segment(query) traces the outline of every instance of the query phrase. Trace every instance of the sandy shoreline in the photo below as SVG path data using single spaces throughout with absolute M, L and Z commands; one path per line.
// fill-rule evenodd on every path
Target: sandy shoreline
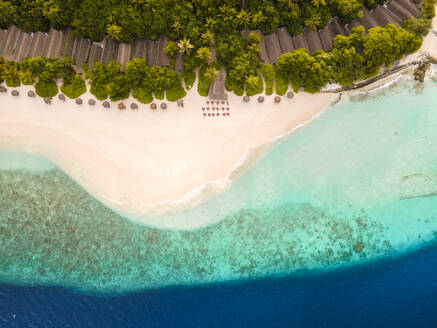
M 184 108 L 178 108 L 176 103 L 168 103 L 168 110 L 151 111 L 148 105 L 141 105 L 138 110 L 118 110 L 113 103 L 110 109 L 104 109 L 99 101 L 94 107 L 87 104 L 88 99 L 93 97 L 89 94 L 83 95 L 84 105 L 78 105 L 72 100 L 62 102 L 56 98 L 51 105 L 46 105 L 41 98 L 28 98 L 26 92 L 34 87 L 21 86 L 19 97 L 11 97 L 10 92 L 0 95 L 0 150 L 17 150 L 46 157 L 58 165 L 95 197 L 107 205 L 123 213 L 134 216 L 144 224 L 150 223 L 141 215 L 153 213 L 161 213 L 193 206 L 225 187 L 268 148 L 268 144 L 279 136 L 284 135 L 320 115 L 337 96 L 330 94 L 319 94 L 313 95 L 301 92 L 292 99 L 283 98 L 280 104 L 275 104 L 272 96 L 267 96 L 263 104 L 257 103 L 254 96 L 249 103 L 244 103 L 241 97 L 228 93 L 230 116 L 204 117 L 201 108 L 206 106 L 206 99 L 198 95 L 195 86 L 184 99 Z M 431 32 L 425 39 L 422 47 L 418 52 L 403 59 L 403 62 L 411 61 L 426 52 L 437 57 L 437 37 Z M 209 223 L 188 220 L 184 222 L 154 222 L 153 226 L 181 229 L 193 229 Z M 130 99 L 123 102 L 129 107 L 129 103 L 136 100 Z M 437 28 L 437 20 L 433 19 L 433 28 Z

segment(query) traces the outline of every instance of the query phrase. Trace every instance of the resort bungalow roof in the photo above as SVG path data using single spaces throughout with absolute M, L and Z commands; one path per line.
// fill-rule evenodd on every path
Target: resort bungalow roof
M 323 29 L 319 30 L 319 34 L 321 41 L 323 49 L 326 52 L 331 52 L 333 49 L 333 41 L 334 35 L 331 30 L 328 26 L 325 26 Z
M 390 1 L 387 7 L 389 10 L 402 20 L 408 19 L 409 18 L 413 18 L 414 16 L 413 14 L 409 12 L 406 8 L 402 7 L 398 2 L 394 1 Z
M 161 36 L 158 42 L 158 65 L 161 66 L 169 67 L 170 65 L 170 58 L 165 52 L 165 47 L 166 45 L 170 40 L 171 39 L 166 36 L 162 35 Z
M 120 43 L 118 48 L 117 61 L 121 66 L 121 70 L 124 71 L 126 67 L 127 62 L 130 60 L 131 50 L 131 45 L 126 43 Z
M 306 40 L 303 35 L 302 33 L 293 37 L 293 43 L 296 49 L 304 48 L 307 52 L 309 54 L 310 54 L 310 50 L 308 44 L 307 46 Z
M 277 30 L 277 34 L 278 36 L 281 49 L 281 53 L 291 52 L 295 49 L 294 46 L 292 39 L 292 38 L 285 27 L 282 27 Z
M 97 62 L 100 62 L 102 57 L 103 51 L 103 46 L 99 43 L 93 43 L 90 48 L 90 51 L 88 61 L 89 64 L 92 65 Z
M 34 35 L 31 47 L 29 53 L 29 57 L 36 57 L 43 56 L 48 36 L 47 33 L 39 32 L 35 32 Z
M 176 56 L 175 63 L 175 68 L 173 68 L 177 71 L 182 71 L 184 69 L 183 62 L 183 57 L 182 53 L 178 52 Z
M 87 61 L 90 47 L 90 41 L 91 40 L 80 37 L 73 52 L 72 60 L 79 70 L 81 69 L 83 64 Z
M 225 91 L 225 83 L 226 75 L 225 71 L 222 69 L 220 70 L 220 74 L 219 76 L 215 82 L 211 83 L 209 91 L 209 98 L 215 100 L 227 100 L 227 95 Z
M 260 51 L 259 56 L 260 60 L 266 64 L 269 64 L 269 59 L 266 46 L 265 40 L 265 36 L 258 30 L 256 30 L 252 31 L 260 35 L 261 40 L 260 41 Z
M 63 31 L 63 37 L 60 50 L 60 56 L 63 58 L 70 57 L 71 59 L 73 52 L 73 48 L 74 50 L 75 46 L 79 39 L 77 36 L 73 35 L 72 31 L 70 29 L 66 29 L 68 30 Z
M 316 51 L 318 50 L 322 50 L 323 48 L 319 35 L 320 34 L 316 31 L 306 31 L 303 33 L 306 40 L 306 42 L 309 48 L 309 50 L 311 54 Z
M 348 28 L 349 33 L 351 33 L 353 28 L 360 26 L 363 26 L 359 19 L 356 19 L 352 20 L 347 26 L 347 30 Z
M 158 41 L 147 40 L 147 51 L 146 60 L 148 65 L 153 66 L 158 64 L 157 61 L 158 45 Z
M 278 59 L 281 54 L 281 49 L 278 36 L 275 32 L 266 36 L 266 49 L 268 54 L 269 60 L 272 64 L 276 63 Z
M 144 55 L 145 40 L 141 39 L 137 39 L 132 43 L 131 50 L 130 59 L 137 58 L 145 58 Z
M 8 32 L 9 31 L 5 30 L 1 29 L 0 32 L 0 56 L 3 52 L 4 44 L 5 44 Z
M 62 44 L 62 40 L 63 36 L 62 32 L 56 30 L 52 28 L 49 33 L 48 36 L 47 42 L 44 53 L 44 56 L 48 58 L 53 58 L 60 55 L 60 51 Z
M 29 56 L 30 49 L 32 44 L 33 36 L 35 35 L 27 33 L 23 33 L 20 44 L 15 53 L 14 57 L 14 61 L 19 62 L 24 58 Z
M 13 25 L 9 27 L 9 28 L 6 35 L 6 40 L 3 48 L 3 52 L 2 54 L 4 58 L 9 60 L 13 58 L 15 50 L 23 32 L 14 25 Z
M 418 17 L 420 15 L 420 11 L 419 7 L 409 0 L 391 0 L 396 2 L 400 5 L 409 11 L 414 17 Z
M 378 24 L 376 20 L 370 13 L 366 8 L 362 8 L 363 16 L 360 20 L 360 21 L 364 27 L 365 27 L 366 31 L 370 29 L 378 26 Z
M 106 38 L 104 42 L 103 48 L 102 61 L 103 64 L 107 64 L 111 61 L 115 61 L 117 59 L 118 49 L 119 43 L 115 40 L 110 38 Z
M 329 24 L 329 26 L 334 34 L 335 35 L 340 34 L 346 36 L 348 35 L 348 33 L 346 29 L 337 16 L 333 17 Z
M 372 13 L 380 26 L 384 27 L 388 24 L 393 24 L 397 26 L 400 26 L 401 20 L 397 17 L 391 14 L 385 7 L 381 6 L 377 6 L 373 11 Z

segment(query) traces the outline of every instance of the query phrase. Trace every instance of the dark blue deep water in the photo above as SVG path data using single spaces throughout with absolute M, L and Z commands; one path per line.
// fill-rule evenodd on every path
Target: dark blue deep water
M 20 287 L 0 284 L 0 327 L 215 327 L 437 327 L 437 242 L 404 256 L 318 274 L 303 274 L 277 279 L 268 279 L 237 283 L 227 283 L 205 286 L 151 290 L 126 295 L 104 296 L 89 295 L 57 287 Z

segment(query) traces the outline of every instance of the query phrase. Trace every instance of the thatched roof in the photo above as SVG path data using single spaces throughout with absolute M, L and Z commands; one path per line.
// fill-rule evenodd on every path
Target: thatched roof
M 63 33 L 52 28 L 49 33 L 48 36 L 47 43 L 45 48 L 44 55 L 45 56 L 49 58 L 53 58 L 60 55 L 60 50 L 62 45 Z
M 303 33 L 307 44 L 309 48 L 310 53 L 312 53 L 318 50 L 322 50 L 323 48 L 319 35 L 318 31 L 306 31 Z
M 259 30 L 256 30 L 252 32 L 254 32 L 259 34 L 261 39 L 260 44 L 260 51 L 259 56 L 260 60 L 266 64 L 270 64 L 266 46 L 265 37 Z
M 47 40 L 47 34 L 42 32 L 35 32 L 33 38 L 32 44 L 29 53 L 29 57 L 34 57 L 43 56 L 45 47 Z
M 401 20 L 395 16 L 390 13 L 386 8 L 381 6 L 377 6 L 372 13 L 380 26 L 384 27 L 388 24 L 393 24 L 397 26 L 400 26 Z
M 327 26 L 320 30 L 319 31 L 319 36 L 321 40 L 322 45 L 325 52 L 331 52 L 333 49 L 333 40 L 334 36 L 332 32 L 329 28 L 328 26 Z
M 281 49 L 278 36 L 275 32 L 266 36 L 266 48 L 269 58 L 270 63 L 276 63 L 278 59 L 281 54 Z
M 215 100 L 227 100 L 227 95 L 225 92 L 225 83 L 226 75 L 225 71 L 222 69 L 220 70 L 220 74 L 219 76 L 215 82 L 211 83 L 209 91 L 209 98 Z
M 3 48 L 2 54 L 5 59 L 12 59 L 18 43 L 21 37 L 23 32 L 14 25 L 11 25 L 7 31 L 6 38 Z
M 14 61 L 19 62 L 24 58 L 29 56 L 30 49 L 32 44 L 33 36 L 33 34 L 25 33 L 23 33 L 19 47 L 15 52 Z
M 166 44 L 171 40 L 166 36 L 161 35 L 161 36 L 158 42 L 158 48 L 157 52 L 158 56 L 158 65 L 161 66 L 169 67 L 170 65 L 170 58 L 165 52 L 165 48 Z
M 0 30 L 0 56 L 3 52 L 4 44 L 5 44 L 7 37 L 8 31 L 6 30 Z
M 292 52 L 295 48 L 293 43 L 292 38 L 285 27 L 282 27 L 277 30 L 277 34 L 278 36 L 281 49 L 281 53 Z
M 337 16 L 333 17 L 328 26 L 330 28 L 334 35 L 340 34 L 346 36 L 348 35 L 348 32 Z
M 177 71 L 182 71 L 184 69 L 183 62 L 183 57 L 182 53 L 180 53 L 178 52 L 176 56 L 175 63 L 175 68 L 173 68 Z
M 90 47 L 90 40 L 81 37 L 77 43 L 75 49 L 74 48 L 72 59 L 74 64 L 76 65 L 79 70 L 81 69 L 83 64 L 87 61 L 88 56 Z
M 399 2 L 394 1 L 390 1 L 388 5 L 387 4 L 387 8 L 399 18 L 402 20 L 409 19 L 407 18 L 412 18 L 415 16 L 409 11 L 398 3 Z
M 63 38 L 60 50 L 60 56 L 63 58 L 70 57 L 71 59 L 73 52 L 73 50 L 79 38 L 77 36 L 73 35 L 72 31 L 69 29 L 67 30 L 62 32 L 63 34 Z
M 348 28 L 349 33 L 351 33 L 353 28 L 360 26 L 362 26 L 362 25 L 359 19 L 356 19 L 352 20 L 347 26 L 347 30 Z
M 293 43 L 296 49 L 304 48 L 307 52 L 309 54 L 310 54 L 310 50 L 308 44 L 307 46 L 306 40 L 303 35 L 304 34 L 300 34 L 298 35 L 293 37 Z
M 136 39 L 132 44 L 131 48 L 131 52 L 130 59 L 137 58 L 145 58 L 146 53 L 145 55 L 146 40 L 140 39 Z
M 157 61 L 158 41 L 147 40 L 147 47 L 146 60 L 148 65 L 152 66 L 157 65 Z
M 121 66 L 121 70 L 124 71 L 126 67 L 127 62 L 130 60 L 131 52 L 131 45 L 126 43 L 120 43 L 118 48 L 117 61 Z
M 103 64 L 107 64 L 111 61 L 115 61 L 117 59 L 118 49 L 119 43 L 115 40 L 110 38 L 106 38 L 104 44 L 103 49 L 102 62 Z
M 366 8 L 362 8 L 363 16 L 360 20 L 361 23 L 365 28 L 367 30 L 378 26 L 378 24 L 376 20 L 370 13 Z
M 99 43 L 94 43 L 91 45 L 89 57 L 88 61 L 91 65 L 97 62 L 100 62 L 102 58 L 103 50 L 103 46 Z
M 420 15 L 420 11 L 418 7 L 419 6 L 417 6 L 409 0 L 391 0 L 396 2 L 400 5 L 409 11 L 414 17 L 418 17 Z

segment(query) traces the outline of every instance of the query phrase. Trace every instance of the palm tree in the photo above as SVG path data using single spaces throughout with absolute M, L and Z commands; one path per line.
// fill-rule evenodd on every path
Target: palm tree
M 210 60 L 211 56 L 211 52 L 209 48 L 207 47 L 202 47 L 197 50 L 197 56 L 200 60 L 204 62 L 208 62 Z
M 253 28 L 258 28 L 266 19 L 262 12 L 263 11 L 258 11 L 257 13 L 253 14 L 252 19 L 252 24 Z
M 326 4 L 325 0 L 313 0 L 311 1 L 314 7 L 319 8 L 321 6 L 325 6 Z
M 201 38 L 203 44 L 207 46 L 212 46 L 214 43 L 214 33 L 210 31 L 205 31 L 207 32 L 202 33 Z
M 205 77 L 210 83 L 214 83 L 212 82 L 216 81 L 220 74 L 220 71 L 215 68 L 216 67 L 211 66 L 207 68 L 205 72 Z
M 248 75 L 250 76 L 246 77 L 245 82 L 248 88 L 253 89 L 254 89 L 258 86 L 260 81 L 260 77 L 255 75 Z
M 172 25 L 173 30 L 174 30 L 177 35 L 180 35 L 180 33 L 183 28 L 183 27 L 179 20 L 176 20 Z
M 250 15 L 247 11 L 243 9 L 236 15 L 236 21 L 238 25 L 243 27 L 246 28 L 249 26 L 251 20 L 251 16 Z
M 183 53 L 189 54 L 194 47 L 188 39 L 185 38 L 181 40 L 177 43 L 180 52 Z
M 206 20 L 206 26 L 209 30 L 214 31 L 217 25 L 217 21 L 212 17 L 208 17 Z
M 108 36 L 113 39 L 120 40 L 122 31 L 121 27 L 115 24 L 112 24 L 107 26 L 106 31 Z
M 317 30 L 317 29 L 321 22 L 321 18 L 319 14 L 314 14 L 309 18 L 305 20 L 305 26 L 309 28 L 311 30 Z

